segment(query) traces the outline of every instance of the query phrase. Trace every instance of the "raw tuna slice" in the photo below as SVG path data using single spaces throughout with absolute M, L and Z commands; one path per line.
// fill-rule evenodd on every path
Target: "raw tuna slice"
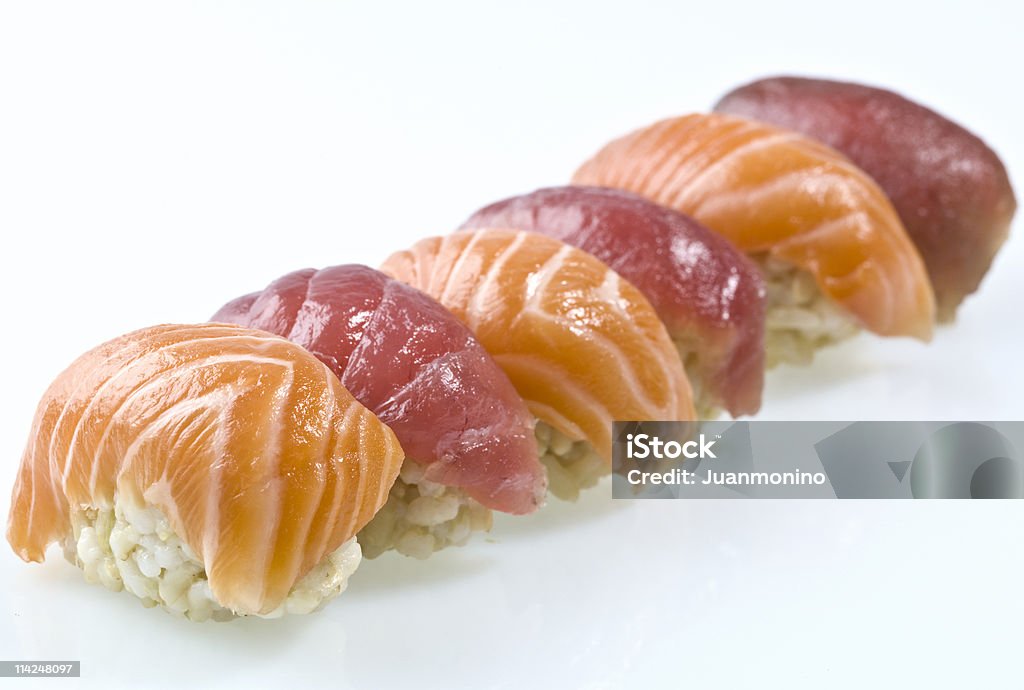
M 961 301 L 977 289 L 1008 234 L 1016 208 L 1014 192 L 1002 160 L 979 137 L 940 114 L 891 91 L 854 83 L 795 77 L 777 77 L 757 81 L 730 92 L 715 107 L 716 111 L 746 117 L 800 132 L 839 150 L 870 175 L 887 193 L 923 259 L 935 290 L 939 320 L 951 322 Z
M 779 362 L 808 363 L 817 349 L 854 335 L 860 327 L 884 336 L 912 336 L 927 341 L 931 336 L 935 315 L 935 300 L 924 262 L 883 190 L 866 174 L 838 152 L 804 135 L 742 118 L 719 114 L 693 114 L 661 121 L 611 142 L 577 170 L 573 183 L 625 189 L 689 215 L 727 239 L 762 265 L 767 283 L 766 356 L 769 366 Z
M 489 527 L 491 509 L 518 514 L 535 511 L 545 494 L 546 483 L 533 432 L 533 417 L 504 373 L 466 327 L 436 301 L 421 292 L 366 266 L 346 265 L 319 270 L 307 269 L 286 275 L 263 290 L 228 303 L 212 319 L 270 331 L 305 347 L 336 373 L 346 389 L 394 430 L 408 457 L 389 502 L 359 538 L 365 553 L 371 557 L 390 547 L 410 555 L 423 556 L 446 545 L 464 542 L 471 528 Z
M 612 424 L 616 420 L 695 420 L 692 391 L 677 351 L 657 313 L 640 291 L 593 255 L 539 233 L 499 229 L 485 229 L 425 239 L 385 260 L 381 270 L 431 294 L 467 324 L 507 374 L 538 420 L 537 435 L 549 475 L 551 492 L 560 498 L 572 500 L 613 470 Z
M 478 211 L 463 225 L 463 229 L 502 228 L 539 232 L 577 247 L 597 257 L 643 292 L 658 313 L 679 350 L 694 388 L 698 414 L 703 418 L 717 416 L 717 408 L 723 407 L 734 415 L 755 413 L 760 406 L 764 375 L 765 286 L 758 267 L 727 240 L 691 218 L 628 192 L 600 187 L 570 186 L 545 189 L 500 201 Z

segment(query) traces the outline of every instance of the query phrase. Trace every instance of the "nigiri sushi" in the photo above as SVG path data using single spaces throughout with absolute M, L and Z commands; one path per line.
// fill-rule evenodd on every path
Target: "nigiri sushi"
M 427 239 L 386 259 L 381 270 L 433 296 L 465 323 L 506 373 L 538 421 L 536 433 L 552 494 L 570 500 L 611 471 L 612 420 L 692 420 L 695 416 L 691 390 L 676 348 L 651 305 L 636 288 L 590 254 L 538 233 L 483 229 Z
M 890 198 L 924 260 L 935 291 L 939 321 L 952 321 L 961 301 L 976 290 L 1006 238 L 1017 204 L 1007 172 L 998 155 L 977 136 L 932 110 L 891 91 L 858 84 L 820 79 L 778 77 L 760 80 L 731 91 L 716 104 L 715 111 L 747 117 L 800 132 L 837 149 L 875 179 Z
M 422 559 L 444 546 L 465 544 L 472 531 L 491 527 L 491 509 L 522 515 L 538 508 L 545 494 L 546 481 L 534 438 L 533 418 L 510 382 L 465 325 L 431 297 L 368 266 L 346 265 L 319 270 L 307 269 L 283 276 L 263 290 L 227 303 L 212 319 L 274 332 L 305 348 L 327 365 L 347 389 L 394 431 L 407 456 L 387 503 L 357 536 L 365 556 L 373 558 L 389 548 Z
M 609 143 L 574 174 L 573 183 L 626 189 L 690 215 L 727 238 L 762 264 L 767 284 L 766 352 L 769 366 L 782 361 L 806 363 L 818 347 L 846 338 L 862 327 L 881 335 L 930 339 L 935 315 L 934 298 L 924 264 L 888 199 L 874 181 L 835 150 L 802 135 L 733 116 L 696 114 L 664 120 Z
M 7 537 L 16 554 L 26 561 L 43 561 L 48 545 L 59 542 L 67 558 L 83 569 L 87 580 L 117 591 L 126 590 L 150 606 L 158 605 L 193 620 L 225 619 L 235 615 L 273 616 L 309 612 L 343 591 L 361 556 L 355 536 L 383 504 L 402 464 L 403 452 L 393 432 L 353 398 L 325 366 L 300 347 L 268 333 L 227 325 L 159 325 L 116 338 L 79 357 L 52 383 L 40 402 L 13 492 Z
M 476 212 L 462 225 L 463 229 L 502 228 L 539 232 L 591 253 L 643 292 L 660 316 L 679 351 L 693 390 L 699 419 L 714 419 L 722 406 L 735 416 L 756 412 L 760 406 L 764 375 L 765 285 L 758 268 L 729 241 L 682 214 L 625 191 L 594 187 L 569 186 L 543 189 L 494 203 Z

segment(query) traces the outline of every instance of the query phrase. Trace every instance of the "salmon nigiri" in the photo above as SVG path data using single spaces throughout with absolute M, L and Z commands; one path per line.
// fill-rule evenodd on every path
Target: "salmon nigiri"
M 679 350 L 695 394 L 697 411 L 701 419 L 714 419 L 722 406 L 734 415 L 755 413 L 759 408 L 764 377 L 765 286 L 758 267 L 727 240 L 691 218 L 628 192 L 608 188 L 570 186 L 543 189 L 497 202 L 477 211 L 463 225 L 464 229 L 499 227 L 543 233 L 591 253 L 641 290 L 655 308 Z
M 836 151 L 800 134 L 732 116 L 696 114 L 665 120 L 611 142 L 578 170 L 573 183 L 626 189 L 688 214 L 723 235 L 762 263 L 768 287 L 767 350 L 769 364 L 781 361 L 807 362 L 816 348 L 853 334 L 859 326 L 881 335 L 930 338 L 935 316 L 935 301 L 923 262 L 887 197 L 873 180 Z
M 386 505 L 357 536 L 365 556 L 373 557 L 390 548 L 422 559 L 443 546 L 465 544 L 472 529 L 489 529 L 492 509 L 521 515 L 537 509 L 545 493 L 546 481 L 534 438 L 534 420 L 508 378 L 464 324 L 431 297 L 372 268 L 347 264 L 320 270 L 308 269 L 285 275 L 261 291 L 227 303 L 212 319 L 270 331 L 299 344 L 323 361 L 339 378 L 344 387 L 393 429 L 408 457 Z
M 164 325 L 137 331 L 105 343 L 80 357 L 54 381 L 40 402 L 14 489 L 7 536 L 16 553 L 26 561 L 43 561 L 48 545 L 60 542 L 68 559 L 83 568 L 87 580 L 136 595 L 148 606 L 159 605 L 194 620 L 223 619 L 233 614 L 272 617 L 286 613 L 307 613 L 342 591 L 361 558 L 355 535 L 384 503 L 404 457 L 393 432 L 353 398 L 323 364 L 300 347 L 268 333 L 227 325 Z
M 978 287 L 1007 236 L 1017 204 L 1007 171 L 998 155 L 977 136 L 937 112 L 889 90 L 854 83 L 795 77 L 776 77 L 757 81 L 732 91 L 720 100 L 714 110 L 755 119 L 801 132 L 839 150 L 878 182 L 892 201 L 925 262 L 935 290 L 940 321 L 952 320 L 961 301 Z
M 537 434 L 553 494 L 570 500 L 611 470 L 612 420 L 692 420 L 695 416 L 691 390 L 677 351 L 652 306 L 637 289 L 593 256 L 549 237 L 534 233 L 486 229 L 427 239 L 389 257 L 381 269 L 434 297 L 467 325 L 506 373 L 538 421 Z

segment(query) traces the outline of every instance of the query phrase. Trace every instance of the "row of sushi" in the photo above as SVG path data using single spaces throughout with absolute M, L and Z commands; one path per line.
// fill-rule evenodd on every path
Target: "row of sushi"
M 110 341 L 81 356 L 52 384 L 39 405 L 13 494 L 7 538 L 20 558 L 39 562 L 55 542 L 89 579 L 195 620 L 310 612 L 342 591 L 360 559 L 392 550 L 421 558 L 490 527 L 492 510 L 525 515 L 541 506 L 548 492 L 568 500 L 609 473 L 614 419 L 690 420 L 757 412 L 766 364 L 809 361 L 815 349 L 863 330 L 929 339 L 935 320 L 951 320 L 964 297 L 976 289 L 1007 232 L 1016 204 L 1003 164 L 981 140 L 932 111 L 887 91 L 839 82 L 776 77 L 731 92 L 709 113 L 667 119 L 611 142 L 578 170 L 571 185 L 508 199 L 479 210 L 456 233 L 424 240 L 392 256 L 377 270 L 355 264 L 292 273 L 219 309 L 208 324 L 154 326 Z

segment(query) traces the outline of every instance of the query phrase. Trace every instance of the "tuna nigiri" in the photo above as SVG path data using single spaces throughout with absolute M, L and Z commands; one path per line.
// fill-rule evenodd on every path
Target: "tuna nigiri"
M 559 241 L 536 233 L 484 229 L 423 240 L 408 250 L 391 255 L 382 270 L 436 298 L 467 325 L 506 373 L 538 421 L 537 433 L 552 492 L 562 498 L 576 498 L 580 489 L 590 486 L 611 470 L 612 420 L 693 420 L 695 415 L 690 387 L 675 347 L 652 306 L 637 289 L 593 256 Z
M 487 529 L 491 523 L 490 509 L 523 515 L 537 509 L 545 493 L 546 481 L 534 438 L 533 419 L 509 380 L 469 330 L 439 303 L 412 287 L 365 266 L 347 265 L 318 270 L 308 269 L 285 275 L 260 292 L 240 298 L 224 306 L 212 319 L 270 331 L 302 346 L 324 362 L 338 377 L 344 386 L 394 431 L 408 456 L 386 505 L 358 536 L 365 556 L 373 557 L 388 549 L 422 558 L 445 546 L 465 543 L 472 529 Z
M 934 298 L 924 264 L 887 197 L 874 181 L 835 150 L 797 133 L 732 116 L 697 114 L 665 120 L 611 142 L 579 169 L 573 179 L 576 184 L 624 188 L 685 213 L 724 235 L 763 264 L 768 290 L 766 345 L 769 365 L 779 361 L 808 362 L 816 348 L 850 335 L 860 326 L 881 335 L 905 335 L 927 340 L 931 334 L 935 313 Z
M 760 406 L 764 374 L 765 285 L 758 268 L 726 239 L 684 215 L 628 192 L 606 188 L 569 186 L 546 189 L 500 201 L 478 211 L 463 226 L 464 230 L 491 227 L 531 231 L 551 236 L 594 255 L 642 291 L 661 317 L 680 353 L 695 394 L 697 411 L 701 419 L 713 419 L 722 406 L 734 415 L 755 413 Z
M 864 85 L 819 79 L 779 77 L 754 82 L 730 92 L 714 107 L 718 111 L 751 118 L 804 133 L 842 152 L 878 182 L 892 201 L 926 265 L 935 290 L 939 319 L 952 320 L 961 301 L 976 290 L 1007 235 L 1017 205 L 1006 169 L 996 153 L 974 134 L 930 109 L 893 92 Z
M 84 569 L 86 579 L 117 591 L 126 589 L 149 606 L 158 605 L 194 620 L 242 615 L 272 616 L 309 612 L 342 591 L 361 558 L 355 535 L 384 503 L 404 457 L 395 435 L 346 391 L 326 367 L 302 348 L 267 333 L 226 325 L 165 325 L 137 331 L 106 343 L 80 357 L 54 381 L 40 402 L 14 489 L 7 536 L 16 553 L 26 561 L 43 561 L 48 545 L 60 542 L 67 558 Z

